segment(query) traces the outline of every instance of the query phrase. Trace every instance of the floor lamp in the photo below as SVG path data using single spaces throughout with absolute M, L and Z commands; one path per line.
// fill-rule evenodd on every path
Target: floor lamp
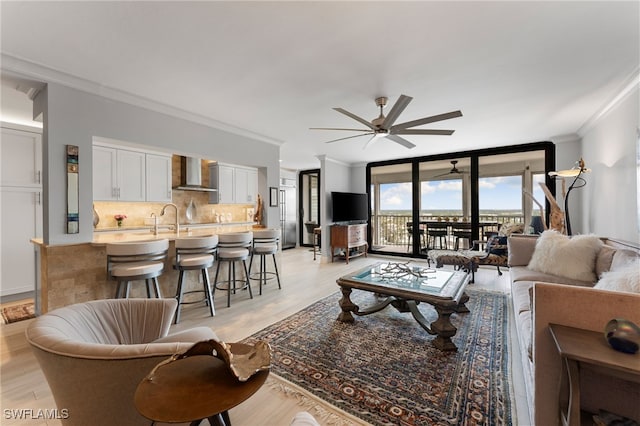
M 567 235 L 572 235 L 568 205 L 569 195 L 574 188 L 580 188 L 586 185 L 586 181 L 582 178 L 582 174 L 590 172 L 591 170 L 585 167 L 585 162 L 581 157 L 575 164 L 573 168 L 567 170 L 553 171 L 548 173 L 551 177 L 574 178 L 572 182 L 564 195 L 564 204 L 565 224 Z

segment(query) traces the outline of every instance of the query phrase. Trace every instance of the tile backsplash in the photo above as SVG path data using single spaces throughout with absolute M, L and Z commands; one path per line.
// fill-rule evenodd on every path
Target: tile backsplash
M 179 222 L 183 224 L 192 223 L 241 222 L 253 221 L 254 204 L 208 204 L 209 193 L 193 191 L 172 190 L 172 202 L 177 205 L 179 212 Z M 99 222 L 95 229 L 101 230 L 117 228 L 117 224 L 114 216 L 120 214 L 128 216 L 123 222 L 123 228 L 149 226 L 144 219 L 151 218 L 151 213 L 156 213 L 160 225 L 173 225 L 175 217 L 174 209 L 167 209 L 165 216 L 159 216 L 165 203 L 147 202 L 122 202 L 96 201 L 93 206 L 99 217 Z M 186 212 L 191 200 L 195 206 L 195 213 L 191 222 L 186 219 Z

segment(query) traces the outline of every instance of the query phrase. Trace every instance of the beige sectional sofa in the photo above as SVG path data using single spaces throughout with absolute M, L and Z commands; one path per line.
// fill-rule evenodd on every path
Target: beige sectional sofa
M 559 266 L 553 271 L 558 273 L 540 272 L 540 255 L 549 245 L 538 244 L 538 253 L 535 257 L 537 242 L 545 236 L 513 235 L 508 239 L 508 247 L 513 309 L 532 424 L 545 426 L 559 424 L 559 383 L 563 373 L 561 360 L 549 330 L 549 324 L 554 323 L 601 332 L 609 320 L 616 318 L 626 318 L 640 325 L 640 295 L 625 288 L 624 292 L 597 288 L 605 285 L 621 275 L 637 277 L 637 270 L 632 268 L 640 268 L 640 245 L 600 238 L 591 257 L 576 249 L 575 254 L 583 254 L 582 258 L 567 261 L 568 251 L 546 260 L 558 261 Z M 581 408 L 593 412 L 603 409 L 640 421 L 640 384 L 609 378 L 597 373 L 585 371 L 581 381 Z M 593 270 L 576 273 L 576 264 L 589 265 Z M 630 355 L 630 362 L 638 362 L 640 354 Z M 601 284 L 596 285 L 602 276 Z

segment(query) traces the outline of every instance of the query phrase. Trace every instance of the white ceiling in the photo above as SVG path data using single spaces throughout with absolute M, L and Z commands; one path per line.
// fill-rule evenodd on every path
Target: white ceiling
M 89 81 L 105 92 L 113 89 L 220 122 L 281 144 L 282 167 L 294 169 L 315 168 L 320 154 L 349 164 L 546 140 L 576 134 L 638 74 L 640 58 L 640 2 L 560 2 L 362 2 L 213 2 L 1 2 L 1 45 L 4 58 L 16 58 L 48 69 L 53 76 L 68 75 Z M 377 96 L 389 96 L 389 108 L 401 93 L 414 98 L 400 117 L 401 122 L 460 109 L 464 116 L 427 126 L 433 128 L 457 130 L 452 136 L 406 136 L 418 146 L 412 151 L 384 139 L 363 151 L 367 136 L 330 144 L 324 141 L 354 134 L 340 131 L 311 131 L 309 127 L 362 127 L 358 123 L 331 109 L 338 106 L 370 120 L 379 115 L 374 100 Z

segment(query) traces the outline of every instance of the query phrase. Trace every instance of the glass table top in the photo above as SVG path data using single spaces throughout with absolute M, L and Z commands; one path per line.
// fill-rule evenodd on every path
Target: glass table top
M 371 266 L 359 271 L 352 275 L 348 275 L 342 278 L 347 280 L 369 284 L 373 284 L 377 286 L 386 288 L 410 291 L 420 293 L 438 295 L 444 292 L 453 285 L 458 285 L 467 274 L 457 271 L 436 270 L 425 265 L 410 263 L 379 262 Z

